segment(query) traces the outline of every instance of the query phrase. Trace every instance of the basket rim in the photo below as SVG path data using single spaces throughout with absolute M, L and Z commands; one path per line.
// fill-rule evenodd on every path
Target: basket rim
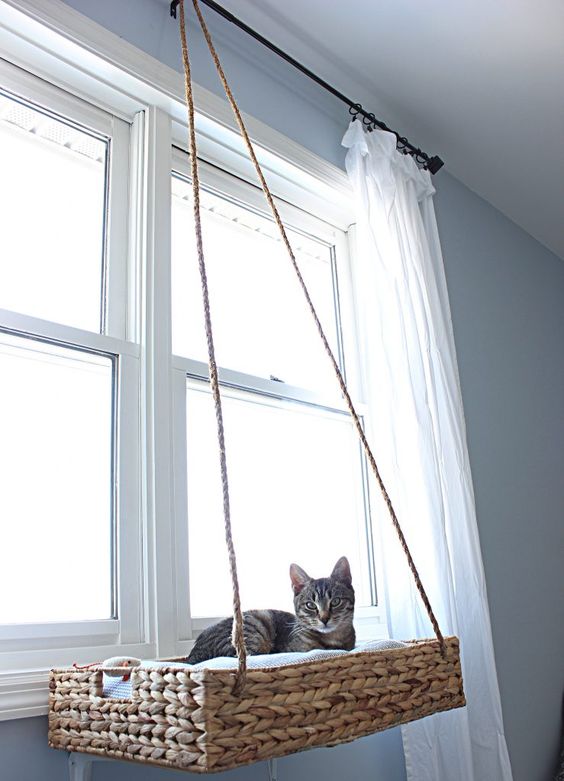
M 423 646 L 433 646 L 434 650 L 440 651 L 440 644 L 437 638 L 405 640 L 406 645 L 400 647 L 384 649 L 356 650 L 345 654 L 327 658 L 311 659 L 305 659 L 282 665 L 265 666 L 247 669 L 247 676 L 252 678 L 253 674 L 275 673 L 281 670 L 297 669 L 301 667 L 312 665 L 335 665 L 339 666 L 345 661 L 360 659 L 371 659 L 375 657 L 381 659 L 399 656 L 407 651 L 411 651 Z M 155 660 L 156 664 L 150 667 L 140 665 L 128 667 L 105 666 L 101 663 L 79 668 L 71 666 L 50 668 L 52 673 L 76 674 L 81 676 L 98 673 L 123 671 L 124 674 L 132 675 L 138 671 L 165 673 L 181 671 L 194 676 L 222 674 L 233 675 L 238 671 L 236 667 L 194 669 L 192 666 L 180 667 L 169 663 L 176 661 L 176 657 L 160 660 Z M 459 647 L 459 638 L 453 635 L 444 637 L 445 647 L 458 651 Z M 186 657 L 177 657 L 178 660 Z

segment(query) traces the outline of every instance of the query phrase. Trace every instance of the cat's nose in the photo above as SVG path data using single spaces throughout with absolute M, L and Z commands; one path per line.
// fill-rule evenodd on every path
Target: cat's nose
M 329 615 L 327 614 L 321 614 L 320 617 L 321 622 L 326 626 L 329 620 Z

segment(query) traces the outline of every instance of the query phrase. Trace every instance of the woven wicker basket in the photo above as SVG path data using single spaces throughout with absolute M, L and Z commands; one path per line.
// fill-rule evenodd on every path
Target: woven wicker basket
M 136 668 L 132 675 L 132 697 L 128 699 L 102 697 L 103 668 L 56 669 L 51 672 L 50 691 L 49 743 L 53 748 L 84 752 L 197 772 L 216 772 L 314 747 L 337 745 L 390 727 L 464 705 L 458 638 L 448 637 L 443 657 L 437 640 L 412 642 L 405 647 L 382 651 L 353 653 L 338 657 L 275 668 L 249 669 L 241 696 L 232 693 L 235 672 L 212 669 L 194 671 L 164 666 L 152 669 Z

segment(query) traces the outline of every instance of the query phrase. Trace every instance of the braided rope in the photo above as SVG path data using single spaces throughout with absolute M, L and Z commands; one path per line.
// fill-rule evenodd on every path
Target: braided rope
M 443 654 L 445 650 L 445 641 L 418 572 L 387 490 L 385 486 L 359 417 L 357 413 L 338 364 L 325 334 L 299 267 L 278 210 L 259 163 L 240 111 L 229 85 L 197 0 L 192 1 L 198 20 L 227 98 L 230 104 L 243 139 L 284 244 L 325 350 L 333 367 L 341 392 L 353 421 L 367 458 L 378 485 L 415 582 Z M 181 0 L 181 35 L 184 23 L 183 8 L 184 0 Z M 195 190 L 199 185 L 193 180 Z M 194 169 L 194 159 L 192 165 Z
M 195 232 L 203 301 L 205 329 L 207 342 L 210 384 L 215 408 L 222 488 L 225 537 L 228 552 L 233 595 L 233 624 L 232 641 L 238 657 L 238 667 L 233 691 L 237 694 L 243 689 L 246 676 L 246 649 L 243 631 L 243 619 L 240 599 L 236 558 L 232 535 L 230 505 L 223 416 L 212 328 L 209 294 L 203 246 L 200 205 L 200 189 L 195 128 L 193 91 L 185 24 L 184 3 L 180 1 L 180 31 L 183 61 L 185 73 L 185 89 L 188 118 Z

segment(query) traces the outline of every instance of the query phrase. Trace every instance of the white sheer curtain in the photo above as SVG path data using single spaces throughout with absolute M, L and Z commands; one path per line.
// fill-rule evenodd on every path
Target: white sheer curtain
M 370 332 L 370 349 L 365 351 L 369 369 L 369 392 L 373 449 L 425 587 L 444 634 L 459 636 L 467 707 L 426 718 L 402 727 L 408 779 L 412 781 L 509 781 L 512 777 L 504 734 L 487 599 L 465 435 L 465 427 L 447 291 L 432 198 L 434 190 L 429 173 L 419 170 L 412 159 L 397 152 L 394 135 L 378 131 L 365 134 L 360 122 L 352 122 L 342 142 L 348 148 L 346 164 L 357 205 L 358 281 L 362 296 L 358 303 L 365 329 Z M 383 508 L 382 521 L 382 546 L 391 636 L 397 638 L 430 637 L 434 634 Z

